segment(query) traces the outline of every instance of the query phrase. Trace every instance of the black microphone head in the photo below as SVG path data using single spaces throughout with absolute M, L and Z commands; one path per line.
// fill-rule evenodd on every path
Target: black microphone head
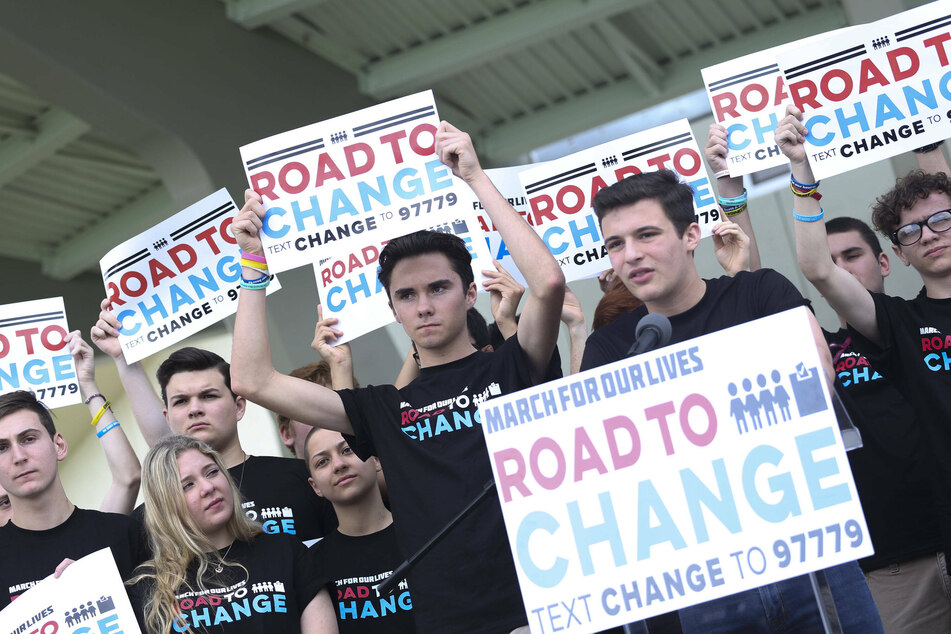
M 672 328 L 669 319 L 664 315 L 657 313 L 649 313 L 638 322 L 635 331 L 635 338 L 640 339 L 645 330 L 651 329 L 656 331 L 657 339 L 657 343 L 656 347 L 663 347 L 671 340 Z

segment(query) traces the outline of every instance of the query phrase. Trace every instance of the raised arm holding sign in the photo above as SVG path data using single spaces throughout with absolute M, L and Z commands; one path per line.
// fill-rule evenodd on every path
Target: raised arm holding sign
M 383 465 L 400 546 L 405 556 L 415 551 L 482 490 L 491 475 L 476 411 L 477 403 L 501 393 L 517 390 L 558 375 L 555 347 L 565 279 L 546 247 L 483 173 L 468 135 L 443 122 L 436 133 L 436 151 L 441 161 L 472 188 L 511 252 L 530 289 L 517 334 L 492 354 L 476 351 L 468 337 L 465 314 L 475 301 L 476 287 L 471 270 L 471 257 L 463 242 L 454 235 L 420 232 L 393 239 L 380 254 L 380 275 L 394 314 L 419 349 L 421 375 L 400 391 L 391 385 L 336 391 L 279 374 L 272 366 L 267 335 L 264 293 L 248 285 L 242 289 L 235 329 L 232 372 L 234 388 L 252 400 L 294 420 L 351 434 L 349 445 L 362 459 L 377 454 Z M 421 560 L 409 579 L 418 626 L 427 631 L 508 632 L 526 622 L 497 502 L 487 501 L 480 508 L 479 518 L 470 518 Z M 264 254 L 259 235 L 266 212 L 257 193 L 248 190 L 245 205 L 231 226 L 244 252 Z

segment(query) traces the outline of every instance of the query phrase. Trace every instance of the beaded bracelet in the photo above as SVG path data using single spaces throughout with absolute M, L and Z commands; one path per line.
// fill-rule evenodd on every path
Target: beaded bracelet
M 115 420 L 101 430 L 96 433 L 97 438 L 101 438 L 107 433 L 113 429 L 119 426 L 119 420 Z
M 104 402 L 108 400 L 101 394 L 99 393 L 94 393 L 88 397 L 84 400 L 84 404 L 87 405 L 91 402 L 91 400 L 97 397 L 102 398 Z
M 824 211 L 822 207 L 820 207 L 820 211 L 818 214 L 811 216 L 807 216 L 801 215 L 794 211 L 793 214 L 794 219 L 803 222 L 815 222 L 823 219 Z

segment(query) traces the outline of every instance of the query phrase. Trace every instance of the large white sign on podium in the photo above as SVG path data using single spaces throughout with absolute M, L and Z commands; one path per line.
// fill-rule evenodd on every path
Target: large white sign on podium
M 594 632 L 871 555 L 873 550 L 832 408 L 805 308 L 799 308 L 482 403 L 480 414 L 530 626 L 533 632 Z

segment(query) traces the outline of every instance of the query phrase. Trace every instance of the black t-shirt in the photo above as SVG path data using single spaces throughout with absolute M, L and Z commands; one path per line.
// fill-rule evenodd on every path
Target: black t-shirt
M 205 576 L 205 591 L 200 590 L 196 581 L 197 565 L 193 565 L 189 572 L 187 581 L 176 594 L 182 620 L 198 633 L 223 632 L 230 634 L 294 634 L 300 632 L 300 618 L 303 611 L 328 581 L 319 570 L 312 552 L 293 536 L 281 534 L 264 534 L 257 537 L 250 543 L 235 540 L 230 548 L 218 551 L 227 561 L 241 565 L 225 566 L 220 574 L 210 567 Z M 142 580 L 130 590 L 137 615 L 142 624 L 145 604 L 151 594 L 151 580 Z
M 896 389 L 894 384 L 873 368 L 866 356 L 854 350 L 846 329 L 833 333 L 823 332 L 834 356 L 841 353 L 835 362 L 836 384 L 850 415 L 862 434 L 863 446 L 847 453 L 876 554 L 858 561 L 861 567 L 867 572 L 892 564 L 910 560 L 940 550 L 940 534 L 930 482 L 931 463 L 930 454 L 923 447 L 921 430 L 912 408 Z
M 676 343 L 697 337 L 803 305 L 804 301 L 800 293 L 785 277 L 770 269 L 760 269 L 752 273 L 743 271 L 732 277 L 727 276 L 706 280 L 706 290 L 700 301 L 690 309 L 669 318 L 672 328 L 671 343 Z M 640 319 L 649 313 L 646 306 L 642 306 L 620 317 L 616 321 L 593 332 L 587 340 L 581 368 L 585 370 L 607 364 L 624 358 L 635 338 L 635 329 Z
M 11 601 L 41 580 L 52 574 L 57 566 L 66 558 L 77 559 L 107 547 L 111 548 L 119 573 L 124 580 L 130 578 L 135 567 L 150 557 L 148 552 L 139 523 L 125 515 L 76 508 L 67 520 L 54 528 L 38 531 L 28 530 L 15 526 L 12 520 L 0 529 L 0 608 L 7 606 Z
M 230 468 L 229 472 L 241 491 L 245 501 L 242 507 L 250 519 L 261 522 L 266 533 L 282 533 L 294 535 L 308 545 L 334 530 L 337 525 L 337 520 L 331 503 L 317 495 L 308 483 L 309 473 L 303 460 L 294 458 L 250 456 L 245 462 Z
M 935 466 L 935 475 L 932 480 L 937 512 L 941 526 L 944 553 L 951 553 L 951 299 L 929 299 L 923 291 L 913 301 L 871 292 L 876 307 L 876 319 L 883 345 L 879 348 L 850 328 L 856 349 L 864 353 L 881 373 L 892 381 L 906 400 L 914 409 L 915 416 L 922 425 L 925 445 L 930 452 Z
M 451 363 L 422 369 L 417 379 L 399 391 L 393 386 L 375 386 L 339 392 L 356 436 L 347 439 L 361 458 L 378 455 L 386 474 L 390 501 L 403 556 L 412 555 L 482 491 L 492 475 L 477 406 L 482 401 L 532 386 L 529 364 L 514 336 L 493 353 L 477 352 Z M 527 620 L 497 496 L 492 495 L 423 558 L 410 575 L 417 628 L 427 632 L 500 632 L 525 624 Z M 558 355 L 554 354 L 543 381 L 560 377 Z
M 390 525 L 381 531 L 368 535 L 355 537 L 344 535 L 337 531 L 332 532 L 314 547 L 319 569 L 331 579 L 327 586 L 336 613 L 340 634 L 371 634 L 381 632 L 396 634 L 410 634 L 416 632 L 412 611 L 413 606 L 408 582 L 404 580 L 392 594 L 384 597 L 378 596 L 376 588 L 403 560 L 398 548 L 394 525 Z

